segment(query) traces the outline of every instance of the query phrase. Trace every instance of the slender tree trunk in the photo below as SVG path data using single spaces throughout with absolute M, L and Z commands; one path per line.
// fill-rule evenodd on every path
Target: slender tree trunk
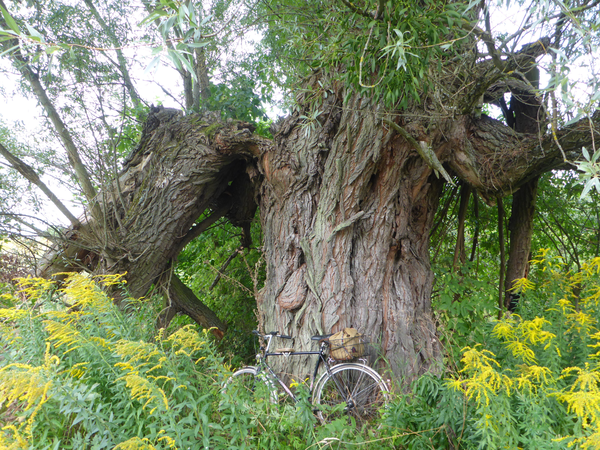
M 47 115 L 66 150 L 70 164 L 86 198 L 90 205 L 92 215 L 99 220 L 101 217 L 101 211 L 96 199 L 96 190 L 92 183 L 88 171 L 81 160 L 79 150 L 75 143 L 69 130 L 63 121 L 53 102 L 51 100 L 42 84 L 38 75 L 18 51 L 12 51 L 11 48 L 19 44 L 17 39 L 9 39 L 3 41 L 0 47 L 9 52 L 12 62 L 15 67 L 29 84 L 38 101 L 43 108 Z M 3 16 L 0 13 L 0 26 L 4 29 L 9 29 Z M 0 6 L 7 10 L 3 0 L 0 0 Z
M 467 185 L 462 185 L 461 191 L 460 202 L 458 214 L 458 222 L 457 235 L 453 263 L 453 271 L 460 271 L 460 267 L 466 262 L 465 237 L 465 223 L 469 199 L 471 194 L 471 188 Z
M 19 158 L 14 155 L 0 143 L 0 154 L 8 161 L 10 165 L 29 181 L 38 187 L 59 210 L 71 223 L 73 227 L 77 227 L 81 224 L 79 221 L 58 198 L 39 177 L 34 169 Z
M 505 287 L 505 294 L 504 305 L 507 310 L 514 311 L 519 297 L 517 293 L 511 292 L 515 280 L 526 277 L 528 272 L 531 249 L 531 241 L 533 229 L 533 220 L 534 216 L 538 182 L 539 178 L 535 178 L 522 186 L 513 196 L 512 210 L 508 225 L 510 236 L 510 241 L 509 256 L 506 270 Z
M 474 228 L 472 243 L 471 252 L 469 259 L 470 262 L 473 262 L 475 259 L 478 242 L 480 226 L 479 221 L 479 201 L 476 192 L 473 196 L 473 204 Z
M 504 309 L 504 290 L 505 268 L 505 248 L 504 225 L 504 207 L 502 198 L 498 197 L 497 201 L 498 221 L 498 239 L 500 258 L 499 268 L 498 297 L 498 319 L 501 319 Z

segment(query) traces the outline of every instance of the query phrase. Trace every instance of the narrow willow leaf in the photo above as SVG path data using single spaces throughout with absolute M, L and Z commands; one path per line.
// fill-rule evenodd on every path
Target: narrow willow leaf
M 20 34 L 21 32 L 17 24 L 13 18 L 10 15 L 7 10 L 0 6 L 2 13 L 7 24 L 15 33 Z

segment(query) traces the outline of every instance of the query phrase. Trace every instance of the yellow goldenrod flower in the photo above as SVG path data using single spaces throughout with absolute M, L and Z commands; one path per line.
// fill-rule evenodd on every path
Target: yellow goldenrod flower
M 576 367 L 572 367 L 564 369 L 560 378 L 565 378 L 575 373 L 577 377 L 568 390 L 563 390 L 558 396 L 559 400 L 566 402 L 569 411 L 572 411 L 581 419 L 584 426 L 588 426 L 594 422 L 598 425 L 600 416 L 600 373 L 597 369 L 590 369 L 589 364 L 585 363 L 585 368 Z
M 151 444 L 147 438 L 134 437 L 115 446 L 113 450 L 156 450 L 156 448 Z
M 159 405 L 163 405 L 165 410 L 169 409 L 168 400 L 163 390 L 157 386 L 148 379 L 137 374 L 130 373 L 118 379 L 125 381 L 126 385 L 131 391 L 131 398 L 140 401 L 146 400 L 143 405 L 143 409 L 151 403 L 157 405 L 150 412 L 152 415 Z
M 518 293 L 522 293 L 535 289 L 535 285 L 533 282 L 526 278 L 521 278 L 516 280 L 515 280 L 511 289 L 510 288 L 510 292 Z
M 499 339 L 510 340 L 514 339 L 514 332 L 515 334 L 514 324 L 515 322 L 513 317 L 509 317 L 497 323 L 493 328 L 492 335 Z

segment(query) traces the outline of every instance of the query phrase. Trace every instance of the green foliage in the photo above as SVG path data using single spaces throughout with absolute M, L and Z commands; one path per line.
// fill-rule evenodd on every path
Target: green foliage
M 600 432 L 600 369 L 597 350 L 600 335 L 598 331 L 600 292 L 600 257 L 582 265 L 581 271 L 567 272 L 561 259 L 550 258 L 545 250 L 534 259 L 533 281 L 522 279 L 515 288 L 522 295 L 520 313 L 491 322 L 484 343 L 463 349 L 462 368 L 459 373 L 447 386 L 464 393 L 469 403 L 468 421 L 474 431 L 472 442 L 477 443 L 474 448 L 527 448 L 560 449 L 567 445 L 579 448 L 596 448 Z
M 547 174 L 540 179 L 538 194 L 536 201 L 536 211 L 534 229 L 538 231 L 533 236 L 532 248 L 551 248 L 553 253 L 558 254 L 569 269 L 579 270 L 584 261 L 600 256 L 600 230 L 598 226 L 600 214 L 600 197 L 594 189 L 588 193 L 588 198 L 581 198 L 582 188 L 576 173 L 563 171 L 553 174 Z
M 341 80 L 349 86 L 384 101 L 386 106 L 404 108 L 411 102 L 420 102 L 421 94 L 431 88 L 433 80 L 430 65 L 439 70 L 446 60 L 450 60 L 461 47 L 461 24 L 467 8 L 467 4 L 448 2 L 346 2 L 296 1 L 291 0 L 284 2 L 266 2 L 265 9 L 277 12 L 277 19 L 270 21 L 263 43 L 270 51 L 279 55 L 283 66 L 289 65 L 288 71 L 297 75 L 310 74 L 313 70 L 321 69 L 334 78 Z
M 221 111 L 223 118 L 232 118 L 252 122 L 266 119 L 261 97 L 255 94 L 254 89 L 254 81 L 246 76 L 241 76 L 234 79 L 229 83 L 222 83 L 215 85 L 211 85 L 211 95 L 209 99 L 201 105 L 206 109 L 212 111 Z
M 577 167 L 580 172 L 581 182 L 585 185 L 580 198 L 585 198 L 589 196 L 589 192 L 594 187 L 599 195 L 600 193 L 600 162 L 598 161 L 600 157 L 600 149 L 598 150 L 591 156 L 585 147 L 581 149 L 585 160 L 576 163 Z
M 497 316 L 497 292 L 494 284 L 495 280 L 477 276 L 477 272 L 474 263 L 467 263 L 461 267 L 462 274 L 447 269 L 439 268 L 436 274 L 436 291 L 432 301 L 432 308 L 437 320 L 440 339 L 448 354 L 447 364 L 456 360 L 462 348 L 469 345 L 473 345 L 484 340 L 486 327 L 491 317 Z
M 21 279 L 21 288 L 28 301 L 17 308 L 0 309 L 0 344 L 4 349 L 0 364 L 0 447 L 13 449 L 46 448 L 75 449 L 176 449 L 199 448 L 221 449 L 244 448 L 273 449 L 340 448 L 346 445 L 359 445 L 363 448 L 386 448 L 398 433 L 393 429 L 354 429 L 342 418 L 326 425 L 318 425 L 314 416 L 307 387 L 303 384 L 296 386 L 299 399 L 298 404 L 263 401 L 241 404 L 235 390 L 222 391 L 223 382 L 231 373 L 218 354 L 208 332 L 187 325 L 169 334 L 138 327 L 137 313 L 147 308 L 143 301 L 127 300 L 126 314 L 115 305 L 91 278 L 83 275 L 70 275 L 63 287 L 57 290 L 55 284 L 41 279 Z M 95 278 L 107 289 L 119 288 L 119 276 Z
M 0 445 L 12 448 L 80 448 L 84 442 L 92 448 L 144 448 L 126 447 L 126 443 L 140 439 L 157 448 L 193 448 L 199 439 L 208 434 L 208 424 L 214 404 L 206 399 L 219 394 L 213 383 L 228 372 L 216 354 L 207 334 L 190 327 L 180 329 L 168 336 L 150 336 L 141 332 L 147 329 L 137 327 L 132 315 L 124 315 L 90 278 L 81 275 L 69 276 L 66 286 L 54 295 L 50 282 L 34 279 L 22 279 L 23 292 L 36 307 L 1 310 L 2 324 L 0 330 L 2 345 L 9 349 L 0 363 L 0 421 L 3 427 L 0 436 Z M 118 282 L 118 277 L 105 277 L 100 280 L 106 286 Z
M 386 425 L 404 433 L 394 438 L 398 448 L 415 449 L 495 449 L 516 448 L 531 449 L 598 448 L 600 429 L 600 369 L 599 360 L 600 334 L 598 326 L 600 319 L 600 258 L 596 257 L 581 265 L 580 270 L 570 270 L 561 257 L 551 257 L 547 249 L 535 256 L 529 278 L 520 280 L 514 288 L 521 296 L 518 314 L 509 315 L 498 321 L 493 313 L 472 322 L 468 333 L 458 333 L 453 342 L 472 342 L 462 350 L 459 367 L 454 371 L 450 359 L 444 376 L 428 374 L 416 379 L 400 400 L 392 403 L 386 415 Z M 443 330 L 463 317 L 460 306 L 447 308 L 439 318 L 447 321 L 441 325 Z M 461 291 L 451 287 L 449 292 Z M 450 357 L 456 352 L 447 350 Z
M 58 291 L 52 282 L 36 279 L 21 279 L 21 294 L 27 297 L 27 303 L 11 300 L 20 307 L 0 309 L 0 344 L 5 349 L 0 365 L 0 445 L 11 448 L 80 448 L 85 442 L 92 448 L 232 448 L 289 449 L 358 447 L 362 448 L 451 449 L 535 448 L 539 449 L 596 448 L 600 429 L 600 371 L 598 348 L 600 344 L 600 257 L 583 264 L 580 271 L 568 271 L 563 261 L 543 251 L 534 260 L 530 278 L 521 280 L 515 288 L 522 296 L 520 311 L 499 321 L 489 317 L 471 322 L 480 331 L 465 334 L 461 339 L 481 342 L 463 349 L 460 368 L 444 377 L 428 374 L 414 380 L 409 389 L 395 398 L 384 412 L 380 428 L 375 423 L 356 430 L 343 418 L 325 425 L 317 425 L 306 384 L 293 383 L 300 400 L 296 405 L 288 402 L 271 403 L 267 394 L 245 403 L 233 389 L 221 390 L 222 382 L 231 373 L 206 333 L 188 325 L 167 333 L 139 327 L 139 314 L 146 306 L 130 299 L 124 315 L 88 276 L 72 275 Z M 119 276 L 98 279 L 109 289 L 118 288 Z M 447 308 L 447 319 L 462 315 L 459 309 Z
M 466 419 L 467 404 L 463 395 L 447 386 L 443 379 L 432 374 L 427 374 L 415 380 L 411 385 L 409 390 L 390 405 L 385 418 L 385 424 L 398 432 L 398 436 L 394 439 L 394 447 L 415 450 L 450 448 L 450 443 L 460 449 L 464 436 L 468 436 L 473 433 Z
M 222 222 L 216 227 L 209 229 L 188 245 L 178 257 L 178 269 L 182 279 L 202 300 L 210 308 L 228 325 L 228 330 L 220 344 L 221 349 L 234 366 L 241 366 L 243 362 L 251 363 L 255 354 L 255 343 L 250 331 L 257 329 L 256 304 L 256 295 L 263 285 L 266 274 L 260 249 L 240 250 L 240 229 L 235 227 L 228 222 Z M 259 223 L 256 219 L 251 226 L 252 241 L 256 243 L 263 242 Z M 221 270 L 229 258 L 233 258 L 225 268 Z

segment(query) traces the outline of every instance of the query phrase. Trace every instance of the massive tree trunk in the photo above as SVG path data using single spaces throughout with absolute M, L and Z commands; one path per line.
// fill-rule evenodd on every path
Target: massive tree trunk
M 433 279 L 428 254 L 429 234 L 442 185 L 408 142 L 383 125 L 381 111 L 367 99 L 356 97 L 343 111 L 331 96 L 323 115 L 323 122 L 314 130 L 300 124 L 297 118 L 290 119 L 277 139 L 275 147 L 261 158 L 265 176 L 261 197 L 261 211 L 267 262 L 267 280 L 258 302 L 261 324 L 265 330 L 278 330 L 297 337 L 296 346 L 309 349 L 311 334 L 330 333 L 346 327 L 354 327 L 368 336 L 377 346 L 395 373 L 399 375 L 420 373 L 439 361 L 440 349 L 431 313 L 430 300 Z M 295 361 L 296 366 L 288 366 L 287 370 L 297 374 L 304 362 Z
M 308 111 L 297 112 L 286 120 L 273 142 L 253 135 L 249 125 L 241 122 L 220 123 L 215 117 L 183 116 L 169 109 L 152 111 L 139 145 L 110 192 L 102 193 L 103 221 L 91 220 L 72 232 L 66 246 L 46 261 L 45 276 L 77 266 L 61 257 L 70 255 L 94 272 L 128 272 L 129 291 L 136 296 L 144 295 L 152 285 L 163 283 L 170 299 L 164 318 L 179 310 L 187 313 L 204 326 L 217 323 L 218 335 L 227 329 L 211 311 L 202 308 L 188 289 L 169 275 L 174 260 L 185 245 L 223 215 L 246 229 L 259 201 L 268 277 L 258 299 L 259 322 L 263 331 L 275 330 L 296 336 L 296 348 L 310 348 L 310 335 L 336 331 L 349 325 L 357 328 L 375 342 L 380 365 L 387 365 L 396 376 L 407 380 L 441 364 L 441 351 L 432 316 L 430 301 L 433 280 L 428 251 L 430 229 L 444 181 L 435 175 L 433 159 L 437 159 L 487 199 L 509 194 L 541 173 L 563 164 L 561 155 L 551 138 L 540 142 L 536 136 L 522 135 L 490 118 L 465 115 L 436 120 L 434 126 L 424 110 L 398 120 L 367 98 L 354 94 L 342 108 L 344 92 L 320 91 L 324 99 L 317 119 L 310 121 Z M 557 136 L 566 152 L 591 141 L 587 119 L 559 132 Z M 304 361 L 285 359 L 280 369 L 299 375 L 306 371 Z M 418 149 L 431 148 L 437 157 L 426 160 Z M 597 124 L 600 113 L 591 119 Z

